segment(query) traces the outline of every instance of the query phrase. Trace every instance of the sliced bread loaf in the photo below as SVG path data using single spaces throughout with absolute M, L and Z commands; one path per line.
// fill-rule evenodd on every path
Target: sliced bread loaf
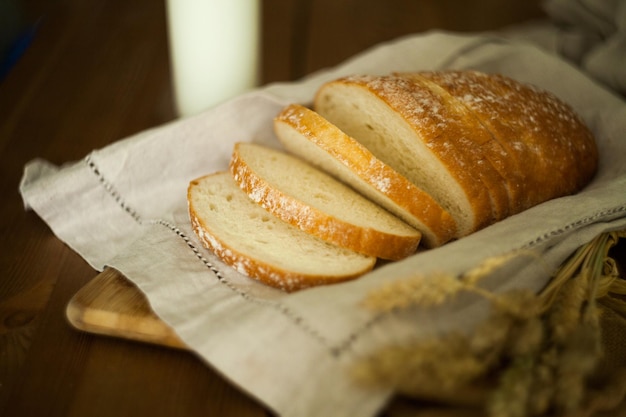
M 465 236 L 495 221 L 496 213 L 493 207 L 490 188 L 499 182 L 492 168 L 488 170 L 481 168 L 487 166 L 472 150 L 472 130 L 461 123 L 442 101 L 442 97 L 429 88 L 419 85 L 407 78 L 395 76 L 352 76 L 325 83 L 315 96 L 314 107 L 316 111 L 347 134 L 359 141 L 378 158 L 399 172 L 428 193 L 452 215 L 457 224 L 457 237 Z
M 590 180 L 597 167 L 598 153 L 593 135 L 569 105 L 548 92 L 497 74 L 487 74 L 475 71 L 442 71 L 420 73 L 420 77 L 426 77 L 441 86 L 476 115 L 498 141 L 509 157 L 505 174 L 511 189 L 512 198 L 511 211 L 516 213 L 546 200 L 576 192 Z
M 445 116 L 449 124 L 459 123 L 465 129 L 447 128 L 441 132 L 445 135 L 456 134 L 455 140 L 446 139 L 467 155 L 470 162 L 475 168 L 476 175 L 485 184 L 489 191 L 491 199 L 494 221 L 498 221 L 510 216 L 510 192 L 507 179 L 508 171 L 507 154 L 499 142 L 472 111 L 461 103 L 444 88 L 421 73 L 411 73 L 409 74 L 400 74 L 415 83 L 416 88 L 426 88 L 431 90 L 440 101 L 435 103 L 435 107 L 443 106 Z
M 228 172 L 220 172 L 190 181 L 187 197 L 192 228 L 204 246 L 213 252 L 226 263 L 241 273 L 258 280 L 268 285 L 288 291 L 293 291 L 311 286 L 335 283 L 355 278 L 371 270 L 375 266 L 376 259 L 331 244 L 313 236 L 273 216 L 260 206 L 252 201 L 238 186 Z
M 275 133 L 287 150 L 332 175 L 397 216 L 422 233 L 422 242 L 427 249 L 440 246 L 454 237 L 456 233 L 456 224 L 448 212 L 439 205 L 433 198 L 389 166 L 377 158 L 360 143 L 346 134 L 312 110 L 298 104 L 293 104 L 286 107 L 275 119 Z
M 548 92 L 497 74 L 486 74 L 473 71 L 443 71 L 439 72 L 398 73 L 387 76 L 350 76 L 327 83 L 320 88 L 314 100 L 315 109 L 324 117 L 360 142 L 377 156 L 434 197 L 456 219 L 460 237 L 547 200 L 577 192 L 591 180 L 597 168 L 598 153 L 592 133 L 569 106 Z
M 251 198 L 277 217 L 309 233 L 334 244 L 368 255 L 390 260 L 402 259 L 414 253 L 419 245 L 421 234 L 406 223 L 327 174 L 298 158 L 280 151 L 252 143 L 239 143 L 235 145 L 230 165 L 231 172 L 236 182 Z

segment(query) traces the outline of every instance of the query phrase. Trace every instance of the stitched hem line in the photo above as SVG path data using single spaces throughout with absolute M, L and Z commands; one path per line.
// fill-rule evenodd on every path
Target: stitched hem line
M 583 218 L 568 224 L 563 227 L 547 232 L 528 242 L 521 247 L 523 249 L 528 249 L 538 245 L 548 240 L 579 228 L 586 225 L 591 224 L 600 219 L 603 218 L 623 213 L 626 213 L 626 206 L 620 206 L 598 212 L 593 215 Z
M 260 299 L 253 296 L 230 283 L 222 274 L 220 270 L 211 263 L 193 243 L 190 238 L 186 235 L 176 226 L 167 221 L 161 219 L 144 221 L 137 211 L 128 205 L 112 184 L 107 180 L 89 154 L 85 159 L 85 163 L 97 178 L 102 186 L 121 208 L 125 212 L 135 220 L 139 225 L 154 224 L 164 226 L 182 239 L 200 261 L 215 275 L 219 282 L 246 300 L 270 307 L 289 319 L 305 333 L 327 349 L 331 356 L 337 359 L 343 354 L 351 349 L 361 336 L 370 329 L 385 316 L 385 313 L 375 315 L 358 329 L 349 334 L 340 342 L 333 344 L 310 325 L 304 318 L 282 303 Z M 577 229 L 583 226 L 593 223 L 597 220 L 608 216 L 612 216 L 626 212 L 626 205 L 601 211 L 593 215 L 582 218 L 561 228 L 550 231 L 522 245 L 522 249 L 531 248 L 555 237 Z
M 311 326 L 307 324 L 305 320 L 284 304 L 260 299 L 254 297 L 247 292 L 233 285 L 226 279 L 218 268 L 210 262 L 194 244 L 189 237 L 176 226 L 167 221 L 160 219 L 145 221 L 139 213 L 125 202 L 121 195 L 109 181 L 104 176 L 90 155 L 88 155 L 84 160 L 88 167 L 97 178 L 101 185 L 120 207 L 124 211 L 140 225 L 153 224 L 164 226 L 182 239 L 195 255 L 216 277 L 218 281 L 237 294 L 246 300 L 271 307 L 289 319 L 303 331 L 319 343 L 327 348 L 333 357 L 339 357 L 342 352 L 347 349 L 343 347 L 347 343 L 340 343 L 338 347 L 333 347 L 329 341 Z

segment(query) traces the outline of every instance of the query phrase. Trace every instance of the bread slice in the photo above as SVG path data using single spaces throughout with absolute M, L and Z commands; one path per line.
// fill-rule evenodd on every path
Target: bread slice
M 298 104 L 293 104 L 284 108 L 276 118 L 274 125 L 277 136 L 287 150 L 332 175 L 397 216 L 422 233 L 422 242 L 427 249 L 439 246 L 453 238 L 456 233 L 456 224 L 448 212 L 444 209 L 430 196 L 386 164 L 378 159 L 362 145 L 312 110 Z
M 505 171 L 512 195 L 511 212 L 516 213 L 549 199 L 576 192 L 590 180 L 597 167 L 598 153 L 593 135 L 571 108 L 555 96 L 547 92 L 498 74 L 489 74 L 473 71 L 442 71 L 421 73 L 421 77 L 426 77 L 438 84 L 474 113 L 499 142 L 509 157 Z
M 219 172 L 190 181 L 187 195 L 191 225 L 204 246 L 213 252 L 226 263 L 241 273 L 271 286 L 287 291 L 293 291 L 312 286 L 335 283 L 355 278 L 369 271 L 375 266 L 376 259 L 331 244 L 313 236 L 273 216 L 253 201 L 237 186 L 229 172 Z
M 450 213 L 457 223 L 457 237 L 465 236 L 495 221 L 497 214 L 492 205 L 492 189 L 498 182 L 497 174 L 473 150 L 471 136 L 476 133 L 459 121 L 438 93 L 425 86 L 421 86 L 406 78 L 391 75 L 387 76 L 350 76 L 326 83 L 318 91 L 314 100 L 314 107 L 316 111 L 347 134 L 360 142 L 378 158 L 399 172 L 428 193 Z
M 237 143 L 234 148 L 230 168 L 235 181 L 251 198 L 277 217 L 305 231 L 331 243 L 368 255 L 390 260 L 399 260 L 416 252 L 422 234 L 401 220 L 327 174 L 296 157 L 280 151 L 252 143 Z

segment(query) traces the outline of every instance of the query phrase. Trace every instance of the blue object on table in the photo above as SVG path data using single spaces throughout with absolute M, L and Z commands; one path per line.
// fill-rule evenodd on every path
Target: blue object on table
M 4 79 L 14 65 L 18 62 L 20 58 L 30 45 L 37 31 L 38 23 L 36 23 L 29 27 L 20 34 L 13 43 L 9 45 L 6 51 L 2 51 L 2 55 L 0 58 L 0 82 Z

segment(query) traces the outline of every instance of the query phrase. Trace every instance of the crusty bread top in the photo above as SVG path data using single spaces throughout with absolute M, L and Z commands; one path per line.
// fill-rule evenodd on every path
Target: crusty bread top
M 437 91 L 406 78 L 395 76 L 360 76 L 354 75 L 327 83 L 319 89 L 314 102 L 315 110 L 346 133 L 360 142 L 378 158 L 398 171 L 431 195 L 452 214 L 457 223 L 459 236 L 464 236 L 493 222 L 496 217 L 490 188 L 498 185 L 498 174 L 474 151 L 475 133 L 471 127 L 463 125 Z M 484 131 L 480 131 L 481 140 L 489 140 Z
M 460 149 L 468 154 L 477 175 L 482 181 L 490 192 L 494 221 L 506 218 L 510 213 L 510 194 L 507 180 L 508 168 L 506 161 L 506 152 L 498 141 L 481 122 L 476 115 L 437 83 L 419 73 L 410 73 L 406 74 L 397 74 L 414 82 L 418 88 L 428 88 L 442 99 L 435 106 L 445 106 L 447 113 L 446 117 L 449 123 L 453 120 L 466 128 L 464 135 L 458 142 L 451 142 L 460 145 Z
M 459 225 L 461 236 L 547 200 L 576 192 L 589 182 L 597 170 L 598 154 L 593 135 L 571 108 L 552 94 L 503 76 L 472 71 L 443 71 L 435 72 L 398 73 L 388 76 L 349 76 L 327 83 L 320 88 L 315 98 L 315 110 L 361 142 L 378 157 L 391 165 L 428 192 L 453 214 Z M 409 149 L 410 141 L 421 141 L 423 145 Z M 399 137 L 403 137 L 408 147 L 396 146 Z M 453 181 L 434 175 L 430 176 L 425 171 L 452 177 Z M 472 211 L 474 218 L 461 218 L 465 211 Z M 425 168 L 414 168 L 416 175 L 412 175 L 411 165 Z M 452 182 L 456 182 L 463 192 L 459 192 Z M 488 191 L 489 201 L 481 191 Z M 411 129 L 397 127 L 403 123 Z
M 223 261 L 241 273 L 271 286 L 287 291 L 293 291 L 317 285 L 336 283 L 355 278 L 371 270 L 375 266 L 376 258 L 362 255 L 325 242 L 273 216 L 253 201 L 237 186 L 229 172 L 219 172 L 190 181 L 187 198 L 191 223 L 194 231 L 205 247 L 212 251 Z
M 475 71 L 440 71 L 436 72 L 421 72 L 421 76 L 426 77 L 439 85 L 470 109 L 492 133 L 506 151 L 509 159 L 506 171 L 507 177 L 513 188 L 512 212 L 516 213 L 546 200 L 576 192 L 589 182 L 597 168 L 598 153 L 593 135 L 571 107 L 550 93 L 498 74 L 487 74 Z
M 418 230 L 422 232 L 422 242 L 426 248 L 430 248 L 442 245 L 454 237 L 456 233 L 456 224 L 448 212 L 444 209 L 430 196 L 386 164 L 375 157 L 369 150 L 312 110 L 298 104 L 293 104 L 285 107 L 275 119 L 275 130 L 278 138 L 289 152 L 296 155 L 329 173 L 396 215 Z
M 281 219 L 311 234 L 340 246 L 368 255 L 390 260 L 398 260 L 415 253 L 421 238 L 421 233 L 369 200 L 327 174 L 298 158 L 280 151 L 252 143 L 236 143 L 230 165 L 231 173 L 238 184 L 253 200 Z

